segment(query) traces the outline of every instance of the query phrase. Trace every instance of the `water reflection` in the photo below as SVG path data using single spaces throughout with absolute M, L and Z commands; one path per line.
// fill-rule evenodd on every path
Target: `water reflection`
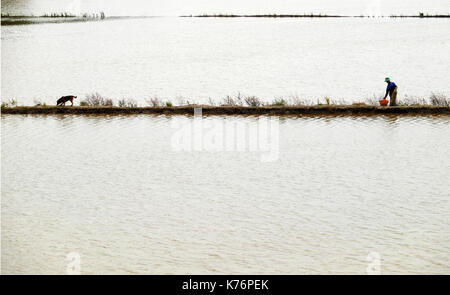
M 261 162 L 259 154 L 235 151 L 208 152 L 204 151 L 175 152 L 170 141 L 175 132 L 170 123 L 181 116 L 34 116 L 2 115 L 2 269 L 4 273 L 64 273 L 66 269 L 65 255 L 75 250 L 82 256 L 82 273 L 366 273 L 368 253 L 379 252 L 383 260 L 382 273 L 448 273 L 449 192 L 447 176 L 450 172 L 448 153 L 450 133 L 448 116 L 420 117 L 394 116 L 360 117 L 279 117 L 279 159 L 273 162 Z M 257 117 L 214 117 L 205 117 L 208 122 L 231 122 L 256 123 Z

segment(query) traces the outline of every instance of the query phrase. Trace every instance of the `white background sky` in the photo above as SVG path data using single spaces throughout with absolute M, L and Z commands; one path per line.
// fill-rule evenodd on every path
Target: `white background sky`
M 38 14 L 67 11 L 75 13 L 82 12 L 92 12 L 105 11 L 107 15 L 177 15 L 211 13 L 261 14 L 266 13 L 321 13 L 347 15 L 369 14 L 373 15 L 410 14 L 416 14 L 420 11 L 427 13 L 450 13 L 450 0 L 444 0 L 328 0 L 2 0 L 2 12 L 14 14 Z

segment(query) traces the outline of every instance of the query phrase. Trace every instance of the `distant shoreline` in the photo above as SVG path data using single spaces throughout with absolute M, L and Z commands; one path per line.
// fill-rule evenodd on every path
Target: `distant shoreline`
M 1 19 L 1 26 L 22 25 L 38 24 L 61 23 L 67 23 L 110 20 L 119 19 L 145 18 L 162 17 L 160 16 L 109 16 L 107 17 L 103 14 L 82 15 L 78 16 L 61 12 L 60 14 L 54 14 L 37 16 L 29 15 L 16 15 L 2 14 Z M 177 17 L 186 18 L 450 18 L 450 14 L 435 14 L 433 15 L 420 13 L 417 15 L 396 15 L 386 16 L 348 15 L 307 14 L 257 14 L 247 15 L 225 14 L 213 14 L 191 15 L 182 15 Z
M 349 105 L 331 106 L 327 105 L 317 106 L 269 106 L 255 107 L 233 106 L 188 105 L 190 106 L 158 107 L 127 107 L 93 106 L 67 106 L 63 107 L 51 106 L 27 106 L 5 107 L 1 109 L 1 114 L 63 114 L 86 115 L 116 115 L 139 114 L 170 115 L 193 115 L 195 108 L 202 108 L 202 115 L 251 115 L 255 116 L 264 115 L 270 115 L 281 116 L 285 115 L 296 116 L 321 115 L 344 116 L 350 116 L 385 115 L 389 114 L 402 115 L 450 115 L 450 107 L 428 106 L 407 106 L 385 107 L 362 105 Z
M 191 15 L 184 15 L 180 17 L 210 18 L 450 18 L 450 14 L 437 14 L 433 15 L 421 13 L 417 15 L 400 15 L 380 16 L 358 15 L 338 15 L 316 14 L 259 14 L 247 15 L 225 14 L 213 14 Z
M 113 16 L 105 17 L 79 16 L 67 15 L 69 16 L 45 16 L 6 16 L 2 15 L 1 24 L 2 26 L 23 25 L 43 24 L 60 23 L 71 23 L 82 22 L 105 21 L 119 19 L 142 18 L 150 18 L 152 17 L 142 16 L 131 17 L 125 16 Z

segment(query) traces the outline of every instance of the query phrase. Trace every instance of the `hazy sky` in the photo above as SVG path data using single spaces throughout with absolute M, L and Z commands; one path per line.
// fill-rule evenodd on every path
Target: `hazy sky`
M 410 14 L 416 14 L 420 11 L 431 13 L 450 13 L 450 0 L 444 0 L 329 0 L 2 0 L 2 12 L 14 14 L 32 14 L 39 15 L 44 13 L 61 12 L 65 11 L 75 13 L 106 11 L 106 15 L 176 15 L 210 13 L 234 13 L 238 14 L 253 13 L 322 13 L 348 15 L 354 15 L 367 14 L 371 15 Z

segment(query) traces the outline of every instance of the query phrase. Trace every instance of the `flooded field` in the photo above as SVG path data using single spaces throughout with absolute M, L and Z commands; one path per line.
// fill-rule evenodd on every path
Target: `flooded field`
M 81 273 L 212 274 L 295 274 L 340 273 L 365 274 L 371 258 L 380 257 L 381 274 L 449 273 L 450 260 L 450 195 L 448 147 L 450 143 L 449 116 L 417 117 L 401 116 L 301 118 L 271 117 L 270 150 L 275 157 L 263 162 L 265 150 L 251 147 L 253 126 L 263 126 L 265 117 L 203 117 L 134 115 L 130 116 L 1 115 L 2 273 L 66 274 L 69 252 L 80 256 Z M 179 149 L 180 129 L 197 123 L 203 131 L 203 146 Z M 206 137 L 223 136 L 222 148 L 208 148 Z M 244 144 L 239 148 L 228 135 L 244 129 Z
M 448 54 L 450 43 L 450 19 L 272 19 L 254 18 L 236 19 L 157 17 L 140 19 L 123 19 L 74 23 L 9 26 L 2 27 L 2 100 L 16 99 L 20 105 L 34 105 L 36 100 L 53 106 L 61 95 L 78 95 L 77 105 L 86 94 L 97 92 L 115 100 L 132 98 L 141 106 L 148 105 L 148 99 L 156 96 L 176 104 L 182 101 L 193 103 L 205 103 L 211 99 L 218 102 L 228 95 L 254 95 L 266 101 L 281 97 L 288 99 L 292 97 L 323 102 L 325 95 L 336 101 L 354 102 L 384 95 L 384 78 L 389 75 L 399 87 L 399 99 L 427 99 L 433 91 L 450 97 L 450 86 Z
M 333 1 L 249 0 L 209 1 L 133 0 L 1 0 L 1 274 L 450 274 L 450 75 L 450 18 L 426 18 L 433 15 L 450 15 L 448 0 Z M 398 107 L 379 107 L 379 99 L 384 96 L 387 76 L 398 85 Z M 282 17 L 178 17 L 202 14 L 286 16 Z M 352 17 L 285 17 L 305 15 L 356 16 Z M 55 107 L 58 98 L 65 107 Z

